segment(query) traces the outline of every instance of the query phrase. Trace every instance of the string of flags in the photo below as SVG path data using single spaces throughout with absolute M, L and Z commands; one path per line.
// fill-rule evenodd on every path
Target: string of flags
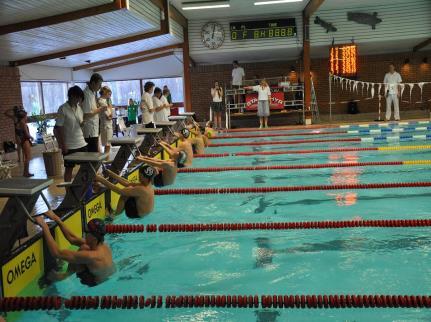
M 329 74 L 332 81 L 340 86 L 342 91 L 347 91 L 354 92 L 359 95 L 359 88 L 360 86 L 361 95 L 364 96 L 364 89 L 366 96 L 370 95 L 368 99 L 372 99 L 376 96 L 379 97 L 384 96 L 387 91 L 389 84 L 387 83 L 383 83 L 367 82 L 349 79 L 347 78 L 331 74 Z M 410 98 L 409 103 L 411 103 L 412 93 L 415 86 L 419 87 L 420 91 L 420 96 L 421 98 L 419 103 L 423 103 L 423 89 L 425 85 L 431 84 L 431 82 L 419 82 L 417 83 L 400 83 L 400 98 L 401 102 L 404 93 L 406 89 L 409 91 L 409 96 Z

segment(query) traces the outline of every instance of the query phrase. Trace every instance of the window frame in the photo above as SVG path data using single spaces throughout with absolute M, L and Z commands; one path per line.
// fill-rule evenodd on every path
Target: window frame
M 20 80 L 20 86 L 22 82 L 23 83 L 37 83 L 40 89 L 41 111 L 42 115 L 46 115 L 45 110 L 44 94 L 43 87 L 43 83 L 58 83 L 67 84 L 68 88 L 75 85 L 77 83 L 87 83 L 84 81 L 72 81 L 50 80 Z M 143 89 L 144 81 L 148 79 L 159 79 L 161 80 L 166 79 L 177 78 L 181 78 L 183 82 L 183 89 L 184 87 L 184 77 L 180 75 L 178 76 L 170 76 L 155 78 L 139 78 L 129 79 L 107 80 L 103 82 L 109 82 L 132 81 L 139 81 L 140 87 L 140 98 L 143 94 Z M 184 103 L 184 98 L 182 102 L 174 102 L 177 103 Z M 52 112 L 47 115 L 53 114 Z M 23 102 L 22 100 L 22 105 L 24 105 Z M 124 105 L 119 105 L 122 106 Z

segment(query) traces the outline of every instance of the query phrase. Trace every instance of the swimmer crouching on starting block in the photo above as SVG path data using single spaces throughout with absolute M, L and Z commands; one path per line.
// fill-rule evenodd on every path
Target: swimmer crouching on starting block
M 195 135 L 195 137 L 193 138 L 189 138 L 190 141 L 195 149 L 196 154 L 204 154 L 205 152 L 205 147 L 207 147 L 209 142 L 208 143 L 208 138 L 204 135 L 202 133 L 199 124 L 193 120 L 192 120 L 190 124 L 188 126 L 189 131 Z
M 141 218 L 151 213 L 154 207 L 154 189 L 152 183 L 157 171 L 151 166 L 145 165 L 139 169 L 139 183 L 132 183 L 111 171 L 109 170 L 105 170 L 107 175 L 125 187 L 121 188 L 110 182 L 102 176 L 97 175 L 95 180 L 103 185 L 107 188 L 119 194 L 120 196 L 115 213 L 115 215 L 121 214 L 124 210 L 127 217 L 132 218 Z
M 68 268 L 66 273 L 53 272 L 47 276 L 51 280 L 61 280 L 75 273 L 82 283 L 91 287 L 101 283 L 109 278 L 115 271 L 115 266 L 112 260 L 112 253 L 110 247 L 104 243 L 105 225 L 101 219 L 93 219 L 88 222 L 85 234 L 85 239 L 77 236 L 66 227 L 63 222 L 52 210 L 47 210 L 46 216 L 58 224 L 64 236 L 71 244 L 79 247 L 79 251 L 74 251 L 66 249 L 60 249 L 51 234 L 50 229 L 42 216 L 35 217 L 37 224 L 41 227 L 46 244 L 52 256 L 65 261 L 69 263 Z
M 159 141 L 159 145 L 163 147 L 165 151 L 169 154 L 170 159 L 174 160 L 175 161 L 178 168 L 182 168 L 191 166 L 192 165 L 193 157 L 193 152 L 191 144 L 187 140 L 181 141 L 181 138 L 180 140 L 178 148 L 174 148 L 168 144 L 169 143 L 163 141 Z
M 210 140 L 211 138 L 215 138 L 217 135 L 217 131 L 213 128 L 214 124 L 213 121 L 208 121 L 205 126 L 204 136 L 205 136 Z
M 136 159 L 145 163 L 153 167 L 157 170 L 157 175 L 153 179 L 153 185 L 156 187 L 161 187 L 169 185 L 172 185 L 175 181 L 178 169 L 177 162 L 171 159 L 167 160 L 162 160 L 154 158 L 143 156 L 138 156 Z

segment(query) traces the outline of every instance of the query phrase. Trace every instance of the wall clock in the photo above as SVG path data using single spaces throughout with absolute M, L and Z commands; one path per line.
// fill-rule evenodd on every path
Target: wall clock
M 217 49 L 223 44 L 225 36 L 224 35 L 224 30 L 222 25 L 218 23 L 214 22 L 208 22 L 202 27 L 201 34 L 202 41 L 205 46 L 211 49 Z

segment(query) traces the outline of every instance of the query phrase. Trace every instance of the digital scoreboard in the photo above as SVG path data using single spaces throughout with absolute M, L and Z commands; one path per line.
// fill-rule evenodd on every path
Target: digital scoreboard
M 357 76 L 358 62 L 357 46 L 354 44 L 345 44 L 343 45 L 335 45 L 330 48 L 330 62 L 329 60 L 331 74 L 341 76 Z
M 233 41 L 251 39 L 259 39 L 282 38 L 296 37 L 297 33 L 296 24 L 295 18 L 290 18 L 288 19 L 278 19 L 258 21 L 234 22 L 230 23 L 230 32 L 231 40 Z

